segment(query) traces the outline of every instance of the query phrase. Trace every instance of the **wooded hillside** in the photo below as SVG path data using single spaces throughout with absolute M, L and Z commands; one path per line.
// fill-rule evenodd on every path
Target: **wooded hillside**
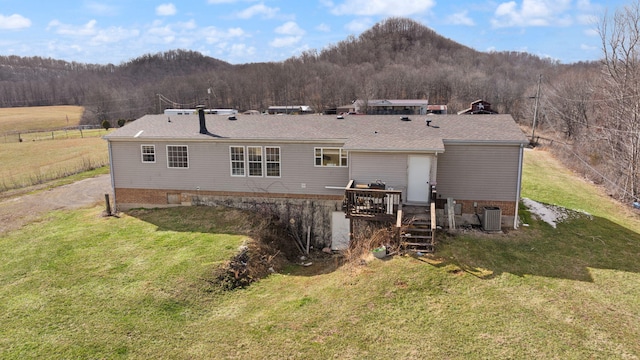
M 199 103 L 211 102 L 210 107 L 265 110 L 270 105 L 300 104 L 309 105 L 318 111 L 347 104 L 357 98 L 365 99 L 380 98 L 397 99 L 412 98 L 427 99 L 434 104 L 448 104 L 452 111 L 464 109 L 472 101 L 482 98 L 493 103 L 499 112 L 513 114 L 520 120 L 532 103 L 527 99 L 539 73 L 552 71 L 561 66 L 549 60 L 523 53 L 481 53 L 440 36 L 430 29 L 409 19 L 393 18 L 376 25 L 356 38 L 351 37 L 320 51 L 312 50 L 280 63 L 259 63 L 232 65 L 191 51 L 177 50 L 156 54 L 148 54 L 119 65 L 80 64 L 36 57 L 24 58 L 13 56 L 0 57 L 0 107 L 51 105 L 81 105 L 87 107 L 86 122 L 99 122 L 105 119 L 134 118 L 170 105 L 158 103 L 158 93 L 180 105 L 192 107 Z
M 13 56 L 0 57 L 0 107 L 51 105 L 83 105 L 87 110 L 82 122 L 99 124 L 102 120 L 133 119 L 147 113 L 156 113 L 167 107 L 194 107 L 200 103 L 215 108 L 234 108 L 241 111 L 253 109 L 261 111 L 272 105 L 309 105 L 318 112 L 351 103 L 354 99 L 428 99 L 431 104 L 447 104 L 450 114 L 467 108 L 472 101 L 484 98 L 500 113 L 509 113 L 524 127 L 532 125 L 536 100 L 539 104 L 536 116 L 538 134 L 554 140 L 554 144 L 567 163 L 595 181 L 607 186 L 613 196 L 630 201 L 638 201 L 640 165 L 640 135 L 637 130 L 640 117 L 633 105 L 638 103 L 638 95 L 633 93 L 635 76 L 640 70 L 633 67 L 638 57 L 633 43 L 623 44 L 629 58 L 620 60 L 621 48 L 602 56 L 607 61 L 566 64 L 521 52 L 480 52 L 457 43 L 412 20 L 401 18 L 391 18 L 374 26 L 357 37 L 351 37 L 321 50 L 310 50 L 282 62 L 233 65 L 188 50 L 177 50 L 156 54 L 147 54 L 118 65 L 81 64 L 36 57 L 25 58 Z M 607 36 L 638 40 L 640 34 L 627 31 L 602 32 L 604 50 L 621 43 L 612 38 L 605 42 Z M 625 8 L 631 24 L 640 11 L 636 1 L 635 8 Z M 627 103 L 620 105 L 610 99 L 625 98 Z M 626 72 L 615 65 L 630 64 Z M 618 21 L 610 24 L 618 31 Z M 540 94 L 536 96 L 540 78 Z

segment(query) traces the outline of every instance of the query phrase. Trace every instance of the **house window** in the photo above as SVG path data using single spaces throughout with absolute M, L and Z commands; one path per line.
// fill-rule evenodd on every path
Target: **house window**
M 141 152 L 142 162 L 145 163 L 154 163 L 156 162 L 155 155 L 155 145 L 141 145 Z
M 186 145 L 167 145 L 167 166 L 170 168 L 188 168 L 188 149 Z
M 266 176 L 269 177 L 280 177 L 280 170 L 281 166 L 280 159 L 280 147 L 265 147 L 265 154 Z
M 231 176 L 245 176 L 245 164 L 244 147 L 240 146 L 231 146 L 230 149 L 231 171 Z
M 262 162 L 262 148 L 258 146 L 259 147 L 253 146 L 247 146 L 247 156 L 248 164 L 249 176 L 256 177 L 261 177 L 263 173 L 262 170 L 263 163 Z
M 335 166 L 344 167 L 348 167 L 348 152 L 340 148 L 315 148 L 315 166 L 328 167 Z

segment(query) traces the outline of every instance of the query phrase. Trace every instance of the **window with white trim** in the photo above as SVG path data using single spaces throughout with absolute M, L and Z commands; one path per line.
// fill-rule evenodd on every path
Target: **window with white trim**
M 185 145 L 167 145 L 167 164 L 168 168 L 189 168 L 188 159 L 188 147 Z
M 266 177 L 281 177 L 281 172 L 280 151 L 280 147 L 265 147 L 265 157 Z
M 230 149 L 231 174 L 231 176 L 245 176 L 245 165 L 244 146 L 231 146 Z
M 142 163 L 154 163 L 156 162 L 155 151 L 155 145 L 141 145 L 141 155 Z
M 262 158 L 262 147 L 258 146 L 247 146 L 248 175 L 251 177 L 262 177 L 263 173 L 262 169 L 263 165 Z
M 348 167 L 348 152 L 340 148 L 315 148 L 315 166 L 322 167 Z

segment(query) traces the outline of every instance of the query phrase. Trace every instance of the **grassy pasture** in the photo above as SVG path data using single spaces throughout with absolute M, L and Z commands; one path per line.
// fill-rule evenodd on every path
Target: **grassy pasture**
M 0 237 L 0 358 L 162 358 L 185 359 L 235 358 L 344 359 L 394 358 L 499 359 L 634 359 L 640 358 L 640 262 L 639 216 L 610 201 L 604 193 L 566 171 L 545 152 L 533 151 L 526 153 L 523 195 L 538 201 L 563 205 L 590 212 L 592 216 L 576 214 L 554 228 L 522 212 L 529 226 L 500 235 L 469 233 L 454 237 L 443 236 L 435 256 L 391 258 L 385 261 L 370 259 L 367 265 L 347 265 L 329 272 L 293 265 L 281 274 L 274 274 L 246 289 L 225 293 L 211 292 L 206 281 L 217 266 L 234 253 L 247 234 L 246 220 L 233 211 L 201 207 L 133 211 L 118 218 L 100 218 L 101 208 L 51 213 L 45 220 Z
M 84 138 L 82 139 L 72 139 L 0 144 L 0 192 L 40 184 L 47 181 L 57 179 L 77 173 L 105 166 L 109 163 L 107 145 L 106 141 L 100 138 Z
M 49 132 L 27 132 L 32 131 L 78 125 L 84 108 L 75 106 L 52 106 L 50 107 L 13 108 L 0 108 L 0 134 L 4 131 L 23 131 L 22 142 L 0 142 L 0 192 L 27 187 L 107 165 L 109 160 L 106 142 L 99 137 L 108 133 L 104 130 L 84 130 L 82 136 L 79 131 L 57 131 L 53 133 Z M 53 137 L 54 141 L 35 141 L 38 140 L 51 140 Z
M 37 130 L 44 130 L 78 126 L 85 108 L 78 106 L 44 106 L 42 107 L 34 107 L 0 108 L 0 134 L 11 132 L 23 132 Z

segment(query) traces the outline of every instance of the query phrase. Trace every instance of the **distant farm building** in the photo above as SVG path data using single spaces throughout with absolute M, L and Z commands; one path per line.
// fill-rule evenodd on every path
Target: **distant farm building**
M 291 105 L 289 106 L 269 106 L 267 110 L 269 114 L 309 114 L 313 113 L 313 109 L 309 106 L 303 105 Z
M 354 114 L 379 115 L 416 115 L 437 114 L 447 114 L 447 105 L 429 105 L 428 100 L 423 99 L 393 100 L 383 99 L 363 100 L 359 99 L 350 104 L 344 105 L 337 108 L 337 113 Z
M 498 114 L 497 111 L 492 110 L 490 103 L 483 100 L 477 100 L 472 102 L 469 108 L 458 112 L 457 115 L 472 114 Z

